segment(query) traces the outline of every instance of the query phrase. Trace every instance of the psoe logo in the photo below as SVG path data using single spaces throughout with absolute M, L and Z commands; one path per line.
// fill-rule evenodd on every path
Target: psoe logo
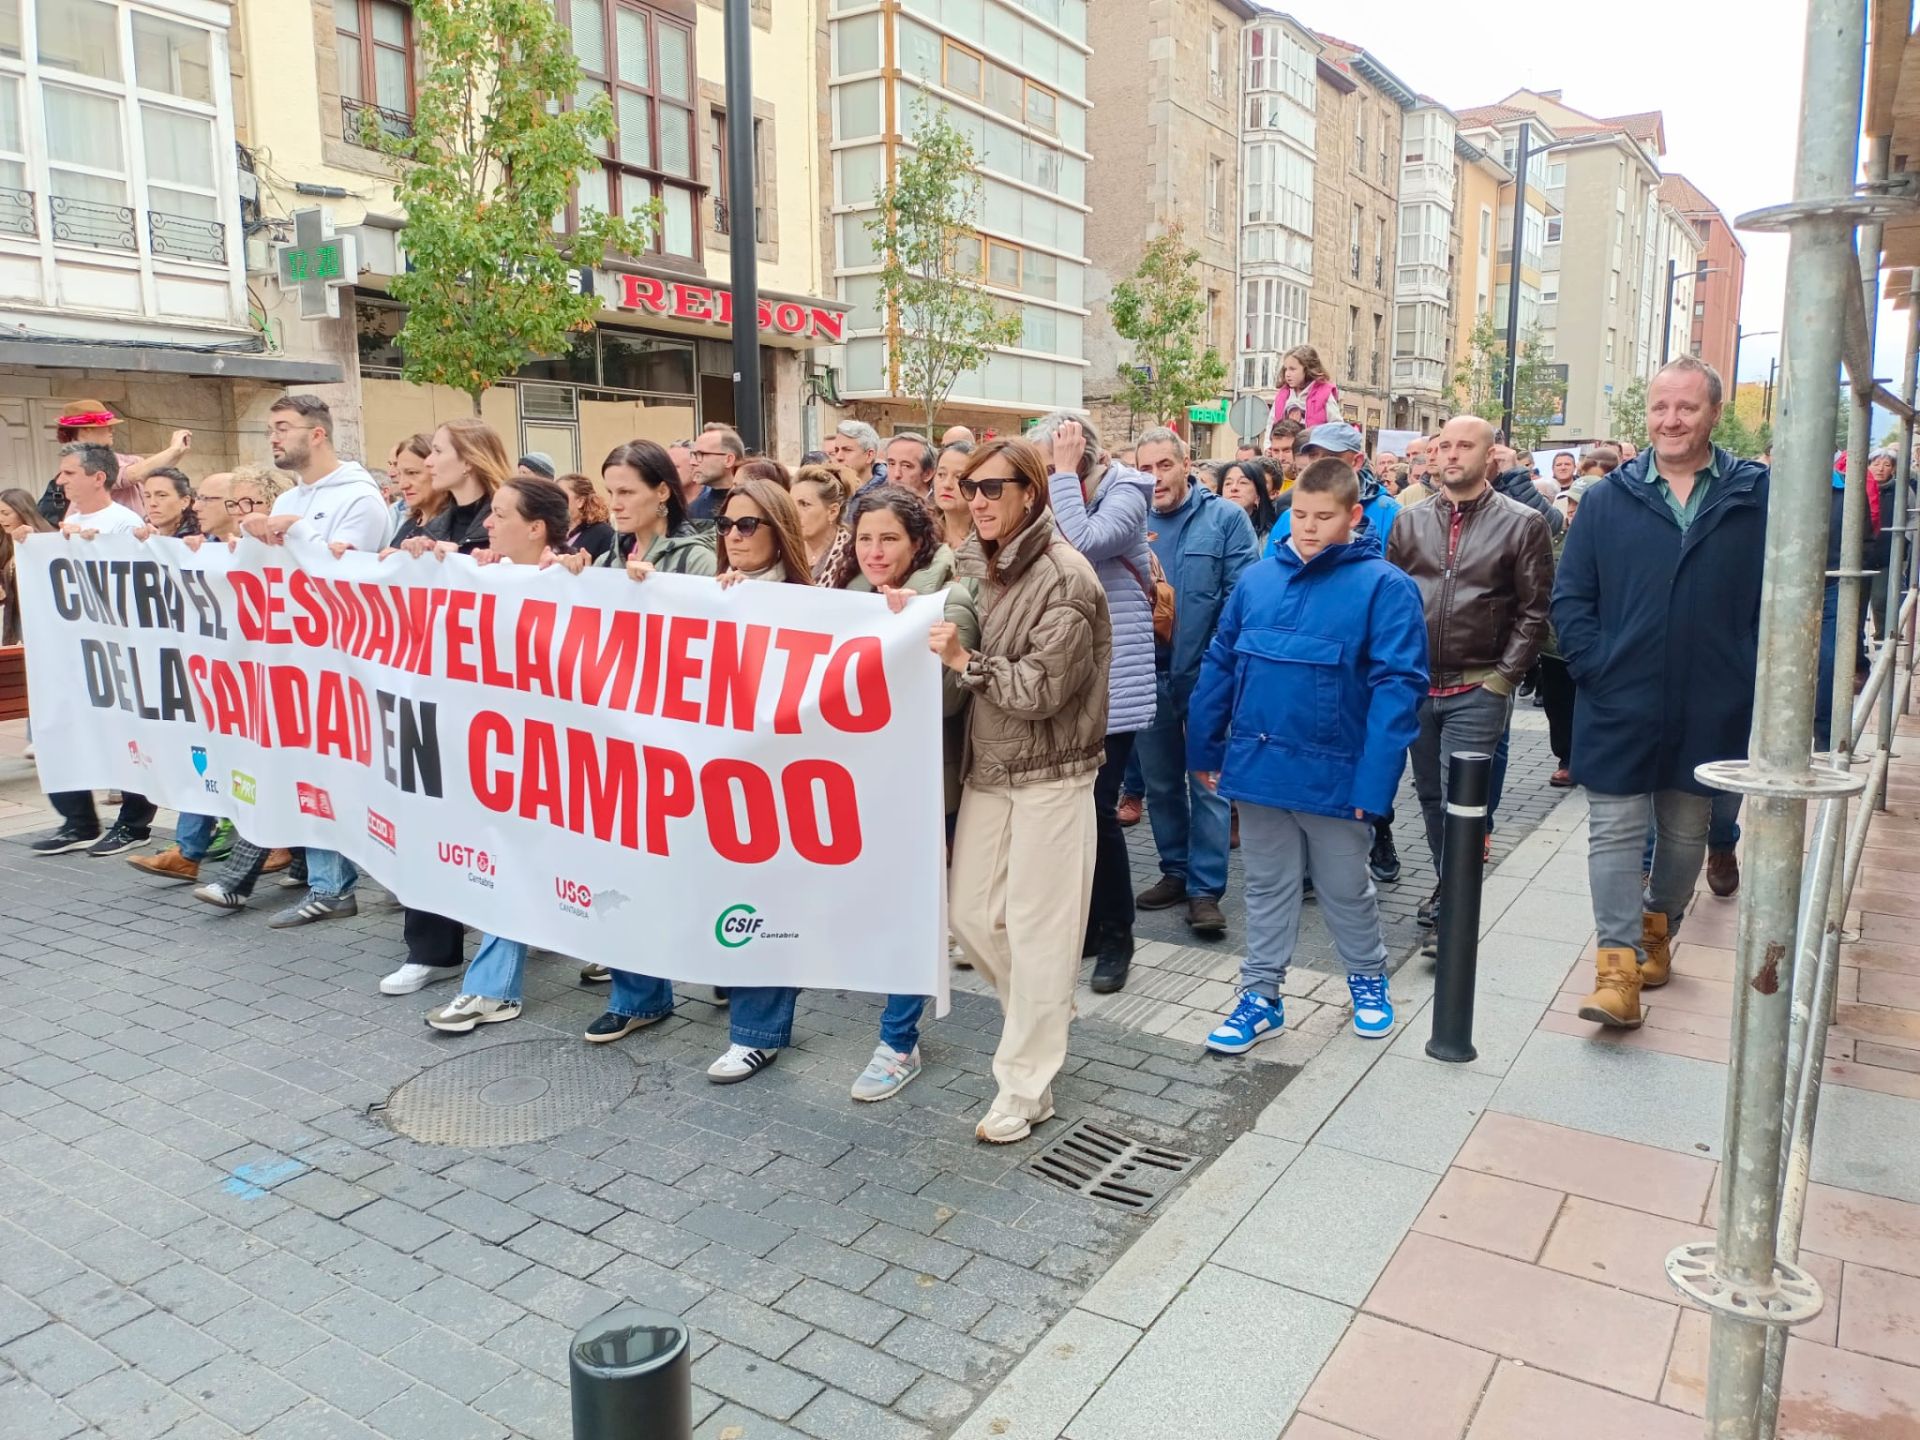
M 218 780 L 208 776 L 209 760 L 205 746 L 191 746 L 191 761 L 197 775 L 201 777 L 206 793 L 218 795 L 220 786 Z
M 390 851 L 396 850 L 396 828 L 392 820 L 369 808 L 367 812 L 367 828 L 369 836 L 377 843 Z
M 233 769 L 231 776 L 233 799 L 251 805 L 257 803 L 257 779 L 249 774 Z
M 298 808 L 300 813 L 330 820 L 336 819 L 329 791 L 305 782 L 296 782 Z
M 715 923 L 714 932 L 716 941 L 725 948 L 742 948 L 761 933 L 764 922 L 753 906 L 743 903 L 729 906 L 721 912 Z
M 585 918 L 590 914 L 594 898 L 591 888 L 586 884 L 569 878 L 555 877 L 554 888 L 560 908 L 581 918 Z

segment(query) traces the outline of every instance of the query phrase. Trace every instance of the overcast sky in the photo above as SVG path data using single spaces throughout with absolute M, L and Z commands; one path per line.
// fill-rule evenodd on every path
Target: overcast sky
M 1741 213 L 1790 200 L 1803 72 L 1805 0 L 1617 0 L 1585 5 L 1519 5 L 1493 10 L 1436 4 L 1431 0 L 1370 0 L 1362 5 L 1261 0 L 1310 26 L 1366 48 L 1409 86 L 1455 109 L 1494 102 L 1518 88 L 1563 90 L 1565 104 L 1601 117 L 1650 110 L 1663 111 L 1667 149 L 1662 169 L 1685 174 L 1732 220 Z M 1779 329 L 1785 280 L 1787 239 L 1742 233 L 1747 259 L 1741 323 L 1753 332 Z M 1765 379 L 1778 337 L 1755 335 L 1743 343 L 1739 370 L 1746 379 Z M 1878 348 L 1897 367 L 1902 345 Z

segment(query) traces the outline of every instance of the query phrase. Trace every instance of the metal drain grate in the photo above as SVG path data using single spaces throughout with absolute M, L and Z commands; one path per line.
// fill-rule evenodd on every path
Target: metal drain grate
M 493 1148 L 546 1139 L 592 1122 L 616 1108 L 634 1092 L 641 1073 L 628 1057 L 574 1040 L 551 1039 L 493 1045 L 437 1063 L 395 1089 L 380 1113 L 391 1129 L 425 1144 Z
M 1145 1213 L 1169 1192 L 1197 1164 L 1197 1157 L 1142 1142 L 1112 1128 L 1089 1120 L 1080 1120 L 1042 1150 L 1025 1166 L 1029 1173 L 1104 1204 L 1135 1213 Z

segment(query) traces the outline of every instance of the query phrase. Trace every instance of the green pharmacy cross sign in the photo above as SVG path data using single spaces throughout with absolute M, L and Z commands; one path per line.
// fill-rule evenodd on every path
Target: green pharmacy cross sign
M 359 275 L 356 238 L 351 235 L 335 235 L 330 211 L 317 207 L 294 212 L 294 241 L 276 248 L 278 280 L 283 291 L 297 291 L 300 299 L 300 314 L 303 319 L 340 318 L 339 298 L 341 289 L 355 284 Z

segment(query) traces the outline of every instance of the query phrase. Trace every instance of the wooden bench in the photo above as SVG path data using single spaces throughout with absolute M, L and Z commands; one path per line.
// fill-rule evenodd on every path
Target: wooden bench
M 27 676 L 23 646 L 6 646 L 0 648 L 0 721 L 23 719 L 28 716 Z

